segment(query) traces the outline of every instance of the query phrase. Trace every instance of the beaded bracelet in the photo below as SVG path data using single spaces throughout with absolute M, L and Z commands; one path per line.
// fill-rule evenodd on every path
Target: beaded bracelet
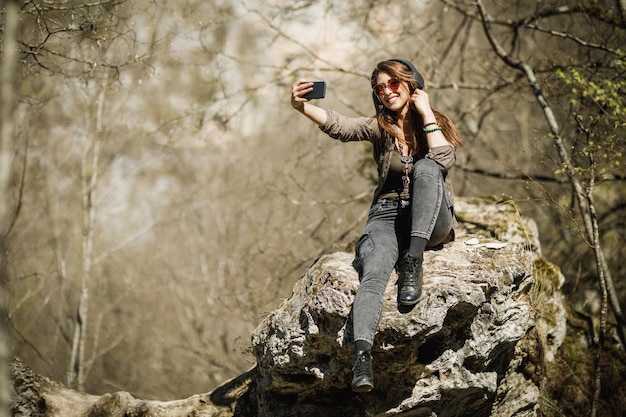
M 428 129 L 424 128 L 423 131 L 425 133 L 430 133 L 438 131 L 440 131 L 443 129 L 439 126 L 432 127 L 434 128 Z
M 429 126 L 434 125 L 438 125 L 438 123 L 436 122 L 432 122 L 425 124 L 423 127 L 423 129 L 427 128 Z

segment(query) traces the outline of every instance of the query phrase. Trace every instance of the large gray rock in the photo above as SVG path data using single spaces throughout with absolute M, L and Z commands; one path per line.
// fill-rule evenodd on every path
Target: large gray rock
M 462 221 L 457 240 L 440 250 L 426 252 L 424 266 L 424 295 L 411 311 L 399 311 L 396 302 L 395 273 L 391 278 L 386 290 L 382 317 L 374 347 L 375 390 L 367 394 L 353 394 L 350 390 L 352 358 L 350 319 L 351 306 L 358 284 L 358 276 L 351 264 L 353 254 L 335 253 L 320 258 L 294 287 L 293 294 L 263 320 L 251 337 L 258 366 L 248 392 L 240 400 L 241 416 L 253 410 L 257 416 L 453 416 L 531 416 L 537 413 L 545 360 L 550 360 L 561 342 L 565 331 L 564 308 L 558 291 L 561 281 L 560 271 L 542 259 L 534 223 L 521 219 L 512 202 L 461 200 L 456 208 Z

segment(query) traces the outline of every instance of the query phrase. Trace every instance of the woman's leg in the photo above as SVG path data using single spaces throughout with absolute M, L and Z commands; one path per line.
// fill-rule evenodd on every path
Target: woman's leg
M 452 211 L 446 197 L 444 179 L 439 167 L 434 161 L 425 158 L 415 162 L 413 174 L 413 185 L 411 205 L 411 228 L 409 248 L 400 261 L 398 267 L 399 276 L 398 303 L 402 305 L 412 305 L 416 303 L 421 295 L 423 253 L 427 246 L 434 246 L 442 242 L 449 233 L 452 225 Z
M 386 201 L 379 201 L 372 205 L 366 226 L 357 246 L 355 263 L 360 275 L 360 284 L 355 297 L 352 310 L 353 327 L 356 353 L 353 371 L 352 390 L 359 392 L 367 392 L 373 388 L 373 382 L 371 350 L 374 338 L 381 316 L 384 293 L 392 270 L 398 258 L 398 243 L 395 225 L 398 214 L 398 202 Z

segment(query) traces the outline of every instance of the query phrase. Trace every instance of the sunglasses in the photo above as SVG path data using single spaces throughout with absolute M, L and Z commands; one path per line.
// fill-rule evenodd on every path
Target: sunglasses
M 386 88 L 387 88 L 392 92 L 397 92 L 401 84 L 401 81 L 397 79 L 391 78 L 393 79 L 389 79 L 386 83 L 382 83 L 378 84 L 373 87 L 373 90 L 375 94 L 380 96 L 384 93 Z

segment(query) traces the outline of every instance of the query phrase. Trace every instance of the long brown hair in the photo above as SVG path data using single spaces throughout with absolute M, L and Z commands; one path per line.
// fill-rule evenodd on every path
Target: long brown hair
M 371 76 L 371 82 L 372 88 L 376 85 L 378 73 L 383 72 L 387 74 L 391 77 L 405 82 L 410 86 L 409 91 L 412 91 L 418 87 L 417 80 L 413 79 L 413 71 L 403 63 L 392 60 L 386 60 L 378 63 Z M 376 94 L 372 92 L 374 105 L 379 126 L 392 137 L 396 137 L 397 116 L 395 112 L 387 108 Z M 425 155 L 428 151 L 426 135 L 422 130 L 424 126 L 424 122 L 414 106 L 410 106 L 409 111 L 410 116 L 415 132 L 415 136 L 417 143 L 412 144 L 421 156 Z M 437 122 L 441 127 L 444 135 L 449 143 L 456 147 L 460 147 L 462 143 L 457 130 L 450 117 L 443 113 L 433 109 Z

